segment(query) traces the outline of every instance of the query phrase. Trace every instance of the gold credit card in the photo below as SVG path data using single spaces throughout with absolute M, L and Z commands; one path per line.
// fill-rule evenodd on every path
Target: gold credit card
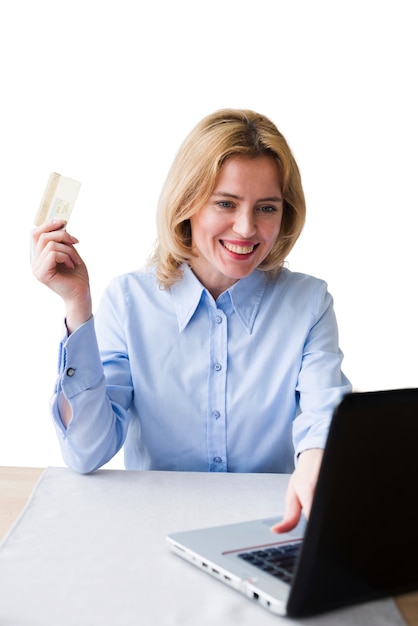
M 55 219 L 68 221 L 79 191 L 81 183 L 77 181 L 54 172 L 52 172 L 49 178 L 39 209 L 35 218 L 35 225 L 38 226 L 48 221 Z

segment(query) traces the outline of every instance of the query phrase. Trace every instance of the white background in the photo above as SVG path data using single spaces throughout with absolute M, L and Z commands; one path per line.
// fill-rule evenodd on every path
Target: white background
M 189 0 L 143 2 L 130 0 L 3 0 L 0 10 L 0 52 L 1 66 L 0 127 L 2 240 L 1 253 L 1 366 L 0 465 L 63 465 L 47 407 L 53 387 L 63 311 L 61 302 L 32 276 L 29 261 L 29 234 L 50 171 L 55 171 L 83 182 L 68 230 L 80 239 L 79 249 L 89 267 L 95 305 L 111 277 L 143 265 L 155 237 L 154 214 L 160 187 L 181 140 L 203 116 L 221 107 L 253 108 L 269 116 L 287 137 L 301 169 L 308 206 L 307 226 L 289 259 L 290 268 L 325 278 L 333 295 L 340 328 L 340 343 L 345 354 L 344 369 L 358 391 L 417 385 L 416 225 L 417 195 L 417 42 L 414 0 L 328 0 L 211 0 L 204 3 Z M 110 466 L 121 467 L 120 454 Z

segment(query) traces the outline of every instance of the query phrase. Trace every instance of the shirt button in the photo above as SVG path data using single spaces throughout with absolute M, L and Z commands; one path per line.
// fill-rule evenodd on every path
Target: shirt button
M 218 315 L 215 318 L 215 322 L 218 324 L 222 323 L 222 317 Z
M 213 416 L 215 419 L 219 419 L 221 415 L 219 411 L 218 410 L 214 410 L 216 411 L 213 411 Z
M 214 366 L 214 367 L 216 371 L 220 371 L 222 368 L 221 364 L 217 363 Z
M 71 368 L 68 368 L 66 372 L 67 376 L 71 377 L 74 376 L 75 372 L 75 369 L 70 367 Z
M 213 461 L 218 464 L 221 463 L 222 463 L 222 458 L 218 456 L 216 457 L 214 457 Z

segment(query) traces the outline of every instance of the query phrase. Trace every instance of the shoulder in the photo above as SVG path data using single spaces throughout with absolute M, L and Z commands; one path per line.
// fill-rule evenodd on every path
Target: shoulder
M 114 277 L 108 284 L 102 295 L 96 313 L 96 318 L 106 325 L 114 323 L 118 325 L 130 323 L 138 325 L 140 319 L 145 324 L 152 320 L 156 321 L 168 313 L 172 314 L 173 307 L 169 291 L 161 289 L 154 270 L 146 267 Z
M 313 276 L 308 274 L 298 272 L 294 272 L 286 268 L 283 268 L 280 273 L 269 281 L 273 289 L 278 291 L 284 289 L 299 294 L 307 291 L 310 293 L 327 290 L 328 286 L 325 280 Z
M 107 301 L 111 300 L 115 306 L 132 306 L 132 304 L 139 305 L 144 302 L 164 300 L 165 291 L 160 286 L 157 280 L 154 267 L 146 267 L 140 269 L 116 276 L 108 284 L 103 295 L 103 300 Z
M 326 281 L 308 274 L 291 271 L 285 267 L 279 274 L 268 281 L 268 288 L 273 302 L 284 304 L 291 310 L 295 310 L 309 312 L 315 316 L 322 310 L 326 309 L 332 302 L 332 298 L 328 290 L 328 285 Z
M 110 282 L 107 288 L 109 290 L 120 290 L 126 292 L 139 289 L 140 290 L 159 289 L 156 277 L 155 269 L 152 267 L 146 267 L 137 270 L 122 274 L 113 278 Z

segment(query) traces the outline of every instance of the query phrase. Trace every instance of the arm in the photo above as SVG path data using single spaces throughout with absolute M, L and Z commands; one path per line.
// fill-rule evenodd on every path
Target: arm
M 73 246 L 79 241 L 65 230 L 65 222 L 55 220 L 50 223 L 44 224 L 32 231 L 32 271 L 38 280 L 62 297 L 66 308 L 66 323 L 69 335 L 92 316 L 92 306 L 87 268 Z M 62 423 L 67 427 L 72 417 L 71 408 L 63 394 L 60 394 L 58 401 Z
M 296 526 L 300 518 L 302 509 L 307 519 L 309 517 L 330 423 L 334 409 L 341 399 L 343 395 L 351 391 L 351 385 L 340 369 L 343 357 L 338 344 L 338 332 L 332 299 L 324 282 L 313 305 L 312 324 L 305 342 L 296 391 L 299 397 L 299 410 L 293 424 L 293 437 L 297 461 L 295 470 L 290 479 L 286 496 L 284 519 L 272 529 L 276 532 L 287 532 Z
M 129 381 L 116 398 L 110 399 L 107 394 L 106 382 L 95 333 L 88 273 L 85 265 L 74 247 L 78 241 L 64 230 L 65 222 L 50 222 L 32 230 L 32 267 L 34 276 L 63 299 L 66 309 L 67 336 L 61 345 L 59 377 L 51 408 L 64 459 L 67 464 L 77 471 L 84 473 L 92 471 L 106 462 L 118 451 L 124 440 L 128 421 L 126 410 L 131 400 L 132 390 Z M 130 381 L 128 362 L 124 379 Z

